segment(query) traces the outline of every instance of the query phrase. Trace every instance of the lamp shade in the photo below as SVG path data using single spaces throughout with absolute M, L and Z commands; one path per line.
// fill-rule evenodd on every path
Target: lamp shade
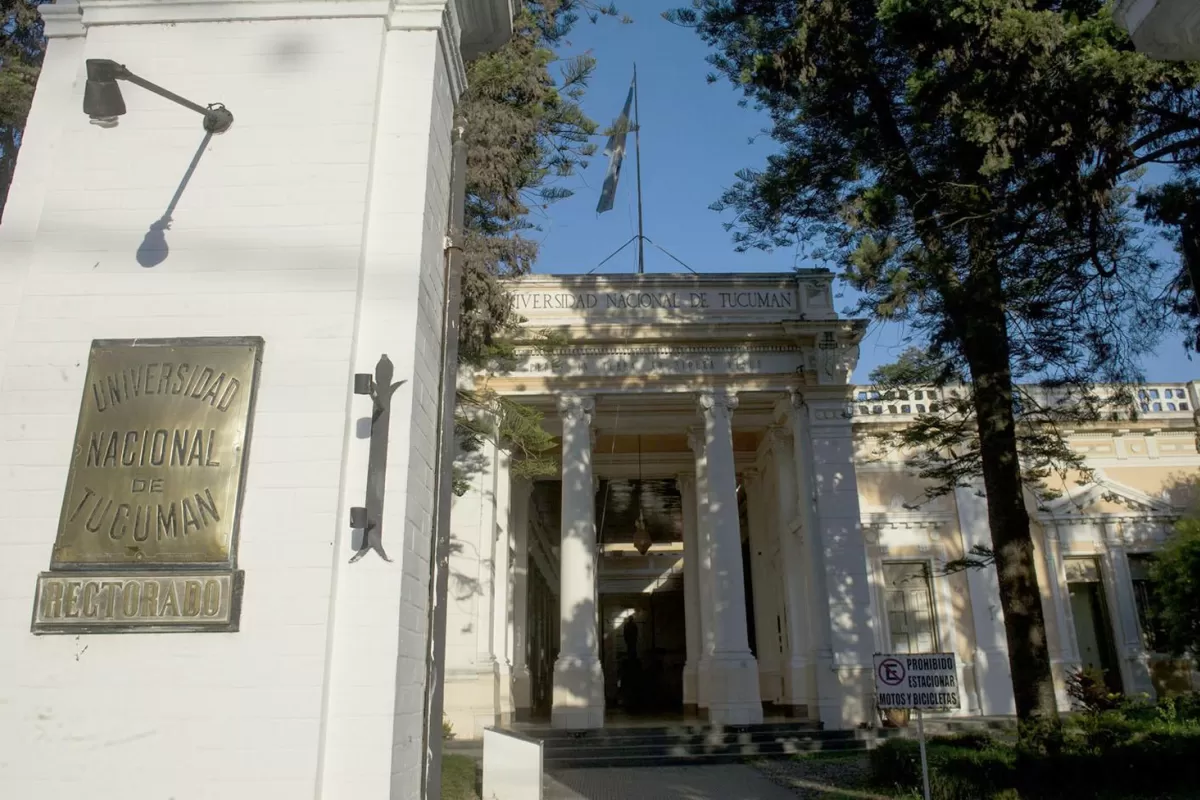
M 115 124 L 117 117 L 126 113 L 126 108 L 117 79 L 118 71 L 122 68 L 115 62 L 103 59 L 90 59 L 86 62 L 87 70 L 87 78 L 83 103 L 83 111 L 97 124 Z

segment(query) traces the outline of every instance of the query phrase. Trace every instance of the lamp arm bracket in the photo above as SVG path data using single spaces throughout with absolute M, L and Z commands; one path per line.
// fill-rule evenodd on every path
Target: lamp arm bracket
M 223 104 L 215 103 L 206 107 L 187 99 L 164 88 L 133 73 L 125 65 L 115 64 L 115 77 L 132 83 L 157 95 L 202 115 L 205 119 L 204 126 L 206 130 L 212 133 L 223 133 L 233 124 L 233 116 Z
M 184 107 L 206 116 L 210 113 L 210 109 L 189 100 L 143 78 L 131 72 L 122 65 L 117 73 L 117 78 L 125 80 Z

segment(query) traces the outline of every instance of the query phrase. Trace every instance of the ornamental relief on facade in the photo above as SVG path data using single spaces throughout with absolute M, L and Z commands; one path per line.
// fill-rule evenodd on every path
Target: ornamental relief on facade
M 677 376 L 708 375 L 731 376 L 804 373 L 806 369 L 805 352 L 799 348 L 726 349 L 718 348 L 682 347 L 640 350 L 627 348 L 568 348 L 549 353 L 540 352 L 527 354 L 506 376 L 551 377 L 573 378 L 619 376 Z

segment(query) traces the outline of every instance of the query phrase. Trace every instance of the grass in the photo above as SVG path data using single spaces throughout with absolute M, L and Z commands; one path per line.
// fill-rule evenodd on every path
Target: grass
M 453 754 L 444 754 L 442 761 L 442 800 L 480 800 L 476 790 L 477 782 L 477 765 L 475 760 L 468 756 Z

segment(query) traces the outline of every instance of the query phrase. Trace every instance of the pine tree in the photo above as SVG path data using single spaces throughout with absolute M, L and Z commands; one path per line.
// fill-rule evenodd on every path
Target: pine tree
M 465 259 L 459 353 L 462 366 L 482 373 L 484 381 L 472 391 L 459 391 L 458 435 L 465 450 L 475 450 L 482 439 L 497 436 L 522 457 L 513 460 L 514 473 L 528 475 L 553 474 L 558 464 L 545 456 L 554 441 L 542 428 L 537 411 L 486 389 L 486 376 L 512 366 L 512 340 L 520 323 L 501 280 L 529 273 L 537 256 L 538 244 L 529 234 L 538 230 L 531 217 L 573 193 L 562 184 L 584 166 L 595 151 L 598 126 L 579 106 L 596 61 L 588 54 L 559 58 L 555 51 L 569 47 L 568 36 L 583 17 L 595 23 L 602 17 L 620 17 L 615 6 L 579 0 L 535 0 L 524 4 L 516 19 L 514 35 L 506 45 L 467 64 L 468 88 L 461 102 L 467 121 L 468 160 Z M 456 484 L 462 490 L 462 463 Z
M 978 473 L 985 487 L 1018 715 L 1024 721 L 1056 716 L 1053 683 L 1024 488 L 1031 452 L 1020 448 L 1029 421 L 1064 413 L 1088 415 L 1097 408 L 1096 382 L 1126 382 L 1137 377 L 1136 359 L 1153 346 L 1168 316 L 1161 297 L 1166 271 L 1150 255 L 1134 209 L 1135 181 L 1144 165 L 1195 153 L 1200 143 L 1200 67 L 1151 61 L 1135 51 L 1098 0 L 697 0 L 668 18 L 693 27 L 714 49 L 710 63 L 768 114 L 779 149 L 761 169 L 743 171 L 715 207 L 738 214 L 732 226 L 739 247 L 777 247 L 802 239 L 812 242 L 862 296 L 856 312 L 904 324 L 942 385 L 961 382 L 965 390 L 953 406 L 958 428 L 951 441 L 928 440 L 935 454 L 959 441 L 967 447 L 933 465 L 944 491 Z M 1022 393 L 1018 381 L 1038 382 L 1046 391 Z
M 21 141 L 21 135 L 31 103 L 44 52 L 43 25 L 35 7 L 47 0 L 0 0 L 0 219 L 3 212 Z

